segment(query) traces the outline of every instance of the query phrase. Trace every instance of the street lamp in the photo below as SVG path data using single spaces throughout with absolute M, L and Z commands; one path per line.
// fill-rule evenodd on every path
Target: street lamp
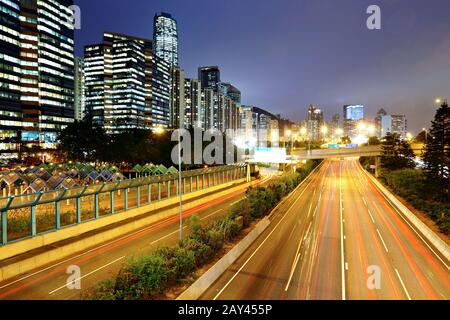
M 428 136 L 428 130 L 425 128 L 423 128 L 422 131 L 425 132 L 425 144 L 427 144 Z

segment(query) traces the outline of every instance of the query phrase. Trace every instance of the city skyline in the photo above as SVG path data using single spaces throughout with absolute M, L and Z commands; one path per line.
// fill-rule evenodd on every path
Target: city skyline
M 365 24 L 368 1 L 347 1 L 338 6 L 328 1 L 320 1 L 320 5 L 308 0 L 299 4 L 292 1 L 283 1 L 280 5 L 266 4 L 256 7 L 252 1 L 239 6 L 239 10 L 233 10 L 236 6 L 231 2 L 224 4 L 201 1 L 169 4 L 158 1 L 148 3 L 135 0 L 139 5 L 133 6 L 116 3 L 106 7 L 100 0 L 95 3 L 79 0 L 82 11 L 82 29 L 76 32 L 76 54 L 80 55 L 83 44 L 99 42 L 98 35 L 107 30 L 152 38 L 152 24 L 154 13 L 169 11 L 178 23 L 180 47 L 180 65 L 185 71 L 187 77 L 195 77 L 199 66 L 210 65 L 220 65 L 224 78 L 236 85 L 243 93 L 242 104 L 256 105 L 297 122 L 303 120 L 311 103 L 322 106 L 328 120 L 346 104 L 364 104 L 367 109 L 367 118 L 372 120 L 380 108 L 388 109 L 394 114 L 406 114 L 412 132 L 417 133 L 424 127 L 428 127 L 434 112 L 433 102 L 436 97 L 446 97 L 450 83 L 444 76 L 450 71 L 450 40 L 445 33 L 450 25 L 443 13 L 450 5 L 442 0 L 424 5 L 414 0 L 406 9 L 398 3 L 380 2 L 383 20 L 382 31 L 369 31 Z M 218 28 L 216 37 L 212 37 L 209 20 L 198 16 L 203 12 L 213 12 L 215 22 L 224 27 Z M 287 19 L 276 19 L 270 27 L 263 24 L 270 15 L 277 17 L 284 13 Z M 100 5 L 106 13 L 99 18 L 95 13 Z M 120 13 L 135 17 L 131 20 L 117 18 Z M 329 74 L 318 72 L 319 66 Z M 230 37 L 231 41 L 221 41 L 225 37 Z M 351 54 L 356 51 L 362 53 L 357 55 Z M 409 52 L 406 57 L 401 52 Z

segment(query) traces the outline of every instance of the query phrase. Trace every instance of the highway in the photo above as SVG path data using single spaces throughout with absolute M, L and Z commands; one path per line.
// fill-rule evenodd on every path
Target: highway
M 328 160 L 273 213 L 271 225 L 227 271 L 208 290 L 200 299 L 207 300 L 400 300 L 450 300 L 450 275 L 448 263 L 428 244 L 390 204 L 369 179 L 357 160 L 351 159 L 341 160 Z
M 104 280 L 112 278 L 116 275 L 125 261 L 132 257 L 151 252 L 162 246 L 168 246 L 177 244 L 179 239 L 179 220 L 178 215 L 159 221 L 141 229 L 83 252 L 79 252 L 68 258 L 11 279 L 0 284 L 0 299 L 7 300 L 73 300 L 80 299 L 85 292 Z M 204 224 L 227 214 L 231 206 L 243 199 L 247 187 L 243 187 L 235 192 L 183 212 L 183 218 L 186 219 L 194 214 L 198 214 Z M 81 290 L 70 290 L 66 285 L 69 275 L 67 271 L 70 266 L 78 266 L 81 270 Z M 268 176 L 254 184 L 266 184 L 272 176 Z

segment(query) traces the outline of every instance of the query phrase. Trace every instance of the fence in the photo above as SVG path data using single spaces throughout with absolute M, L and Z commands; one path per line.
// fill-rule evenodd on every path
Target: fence
M 178 174 L 143 177 L 111 183 L 105 183 L 67 189 L 0 198 L 1 229 L 0 234 L 0 247 L 8 243 L 18 241 L 47 232 L 57 230 L 79 224 L 108 215 L 112 215 L 123 212 L 174 197 L 179 195 L 179 178 Z M 246 177 L 246 165 L 231 165 L 183 172 L 181 189 L 183 193 L 193 192 Z

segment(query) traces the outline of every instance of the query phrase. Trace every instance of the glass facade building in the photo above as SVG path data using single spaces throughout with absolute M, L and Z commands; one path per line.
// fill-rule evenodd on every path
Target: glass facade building
M 365 109 L 363 105 L 347 105 L 343 107 L 344 111 L 344 129 L 345 135 L 351 138 L 354 138 L 358 136 L 358 123 L 363 120 L 364 120 L 364 109 Z
M 212 89 L 216 91 L 219 89 L 219 83 L 221 82 L 220 71 L 219 67 L 217 66 L 213 66 L 209 67 L 200 67 L 198 70 L 198 78 L 201 82 L 201 84 L 202 88 L 207 89 Z
M 179 62 L 178 55 L 178 38 L 177 21 L 173 19 L 171 15 L 166 13 L 161 13 L 154 16 L 153 50 L 156 56 L 162 59 L 167 62 L 172 66 L 178 66 Z
M 74 27 L 72 21 L 72 0 L 1 0 L 0 5 L 0 150 L 0 154 L 4 157 L 16 157 L 21 152 L 26 152 L 32 148 L 45 149 L 56 149 L 58 133 L 74 119 Z
M 171 80 L 170 65 L 153 54 L 151 40 L 121 34 L 105 32 L 102 44 L 90 45 L 85 47 L 85 97 L 86 110 L 92 115 L 94 122 L 105 127 L 109 133 L 118 133 L 130 129 L 150 129 L 157 126 L 169 127 L 169 113 Z

